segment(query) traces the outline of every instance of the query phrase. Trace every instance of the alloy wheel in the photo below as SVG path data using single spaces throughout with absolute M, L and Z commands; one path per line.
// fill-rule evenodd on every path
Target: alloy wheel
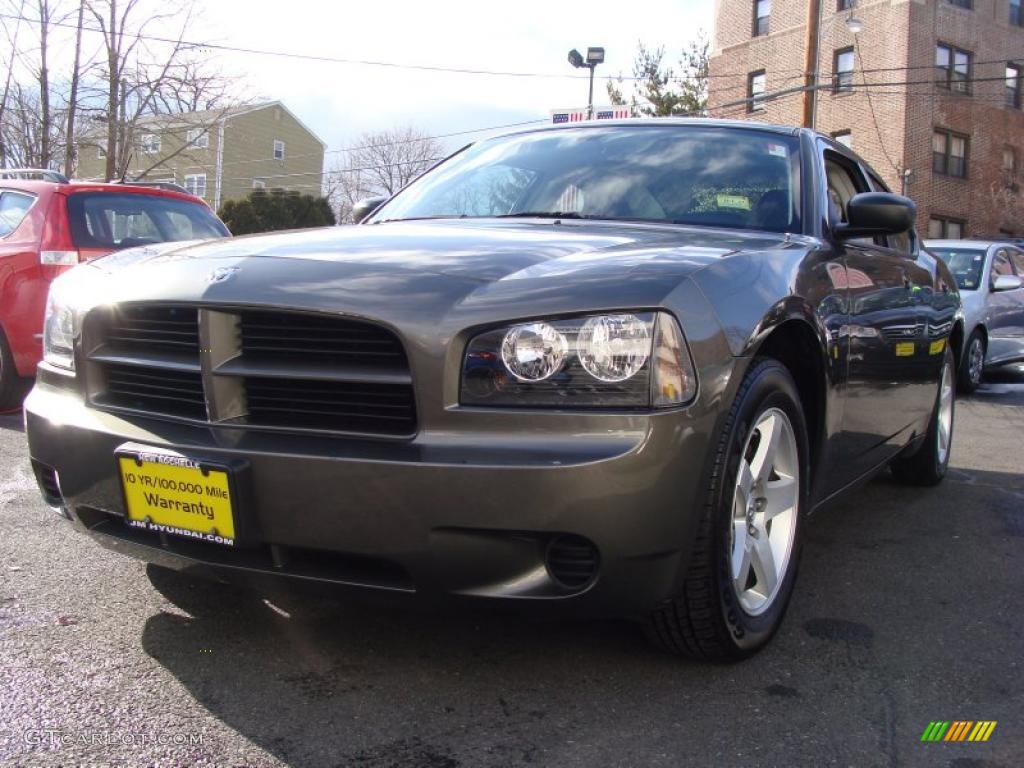
M 939 408 L 937 424 L 938 458 L 940 465 L 946 463 L 951 440 L 953 413 L 954 390 L 953 383 L 952 365 L 948 363 L 944 365 L 940 389 L 938 409 Z
M 748 436 L 740 462 L 734 494 L 730 547 L 730 572 L 736 594 L 741 605 L 748 614 L 756 616 L 768 610 L 777 595 L 787 571 L 795 537 L 800 493 L 799 454 L 793 428 L 788 416 L 779 408 L 770 408 L 761 414 Z
M 980 384 L 982 376 L 984 361 L 984 351 L 981 339 L 976 337 L 972 341 L 968 353 L 968 372 L 971 383 L 975 385 Z

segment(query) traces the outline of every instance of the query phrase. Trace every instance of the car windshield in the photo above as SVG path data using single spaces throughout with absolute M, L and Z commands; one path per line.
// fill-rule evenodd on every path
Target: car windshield
M 164 242 L 226 237 L 230 233 L 205 204 L 177 198 L 137 193 L 80 192 L 68 196 L 68 210 L 72 234 L 76 247 L 112 250 Z
M 940 258 L 945 262 L 961 290 L 977 290 L 981 283 L 981 278 L 986 252 L 985 248 L 944 248 L 928 247 L 929 251 Z
M 521 134 L 483 141 L 459 153 L 410 185 L 371 217 L 371 223 L 410 218 L 536 216 L 646 221 L 789 232 L 800 231 L 798 142 L 796 137 L 765 131 L 710 126 L 640 125 L 592 127 Z

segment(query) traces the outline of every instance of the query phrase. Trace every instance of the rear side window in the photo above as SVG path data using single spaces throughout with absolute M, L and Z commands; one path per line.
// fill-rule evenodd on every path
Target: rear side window
M 153 195 L 114 193 L 93 193 L 84 192 L 68 196 L 68 211 L 71 229 L 76 247 L 114 250 L 162 242 L 223 237 L 230 233 L 205 205 L 178 199 Z
M 5 237 L 14 232 L 24 219 L 35 200 L 34 196 L 22 193 L 9 191 L 3 191 L 0 195 L 0 237 Z

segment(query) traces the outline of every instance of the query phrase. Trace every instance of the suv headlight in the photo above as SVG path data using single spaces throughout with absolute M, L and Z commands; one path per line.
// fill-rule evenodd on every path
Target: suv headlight
M 666 312 L 622 312 L 555 320 L 537 320 L 493 329 L 475 336 L 468 344 L 463 364 L 460 403 L 475 406 L 657 408 L 685 404 L 696 396 L 697 382 L 688 347 L 675 318 Z
M 46 306 L 43 335 L 43 359 L 48 364 L 73 371 L 75 367 L 74 356 L 74 340 L 77 332 L 76 313 L 71 305 L 60 300 L 59 293 L 51 287 Z

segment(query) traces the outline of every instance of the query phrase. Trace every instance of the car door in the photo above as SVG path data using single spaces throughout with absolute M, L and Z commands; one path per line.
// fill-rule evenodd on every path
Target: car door
M 839 471 L 845 481 L 853 480 L 890 458 L 922 423 L 934 400 L 935 380 L 928 380 L 926 331 L 922 308 L 923 292 L 932 285 L 930 273 L 918 265 L 910 254 L 891 248 L 884 238 L 862 238 L 838 242 L 847 274 L 847 320 L 844 334 L 847 340 L 847 365 Z M 833 227 L 846 221 L 846 206 L 854 195 L 871 189 L 859 166 L 848 157 L 827 149 L 823 156 L 830 200 L 829 223 Z
M 1024 287 L 1008 290 L 995 291 L 995 280 L 1002 275 L 1015 275 L 1024 279 L 1024 255 L 1018 249 L 1008 246 L 999 246 L 993 254 L 987 282 L 988 296 L 988 347 L 986 360 L 990 365 L 1024 359 Z

